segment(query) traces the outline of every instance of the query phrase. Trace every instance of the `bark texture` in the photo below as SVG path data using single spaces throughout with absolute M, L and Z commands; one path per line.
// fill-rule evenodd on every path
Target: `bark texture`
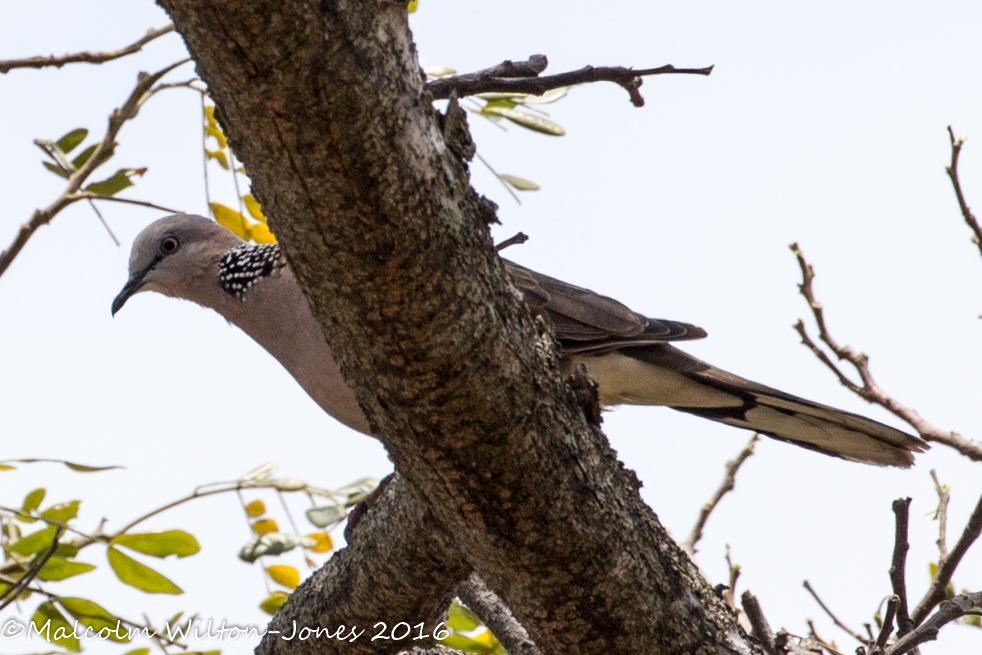
M 732 615 L 640 499 L 636 477 L 622 466 L 597 427 L 591 426 L 561 374 L 551 337 L 524 309 L 493 248 L 486 225 L 494 213 L 469 187 L 466 165 L 449 149 L 424 84 L 408 27 L 405 0 L 294 0 L 159 0 L 173 18 L 212 93 L 231 144 L 248 169 L 260 201 L 370 423 L 427 512 L 454 540 L 466 561 L 508 605 L 544 653 L 757 653 L 740 631 Z M 293 598 L 281 612 L 305 616 L 314 593 Z M 418 562 L 403 562 L 406 581 L 415 576 Z M 375 620 L 403 621 L 387 612 Z M 350 594 L 350 603 L 363 603 L 363 594 Z
M 412 647 L 436 647 L 434 640 L 413 640 L 421 634 L 432 635 L 440 622 L 444 621 L 457 584 L 468 576 L 470 569 L 458 555 L 452 541 L 436 526 L 419 501 L 414 490 L 400 476 L 396 476 L 364 512 L 353 529 L 345 532 L 349 544 L 291 595 L 288 610 L 279 611 L 269 625 L 270 632 L 256 651 L 258 655 L 360 655 L 401 652 Z M 379 631 L 391 636 L 394 625 L 403 621 L 412 627 L 408 638 L 371 640 Z M 319 635 L 303 631 L 304 627 L 326 629 Z M 352 628 L 365 632 L 353 640 Z M 385 630 L 375 625 L 380 622 L 386 623 Z

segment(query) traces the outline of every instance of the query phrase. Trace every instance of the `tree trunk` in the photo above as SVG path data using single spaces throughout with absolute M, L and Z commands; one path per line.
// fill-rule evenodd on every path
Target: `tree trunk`
M 226 135 L 251 176 L 260 202 L 373 429 L 436 527 L 455 538 L 458 555 L 501 596 L 544 653 L 759 653 L 741 632 L 731 613 L 639 498 L 637 478 L 620 464 L 599 429 L 590 425 L 561 373 L 549 330 L 524 309 L 493 248 L 487 227 L 494 213 L 469 187 L 466 166 L 449 149 L 425 86 L 408 26 L 405 1 L 159 0 L 174 19 L 216 101 Z M 306 593 L 297 593 L 276 621 L 301 614 Z M 418 563 L 403 561 L 407 597 L 422 593 L 411 584 Z M 386 614 L 376 620 L 395 622 L 404 619 Z

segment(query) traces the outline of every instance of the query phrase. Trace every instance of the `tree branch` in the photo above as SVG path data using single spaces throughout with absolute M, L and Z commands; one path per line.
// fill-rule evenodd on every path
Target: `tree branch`
M 161 28 L 150 29 L 145 36 L 130 45 L 115 51 L 101 52 L 84 52 L 59 56 L 36 56 L 22 59 L 8 60 L 0 60 L 0 73 L 6 73 L 13 69 L 22 68 L 31 68 L 38 69 L 48 67 L 55 67 L 60 68 L 69 63 L 82 63 L 99 64 L 123 57 L 138 52 L 148 43 L 175 30 L 173 23 L 172 23 Z
M 896 619 L 897 619 L 898 635 L 902 636 L 912 630 L 916 623 L 912 621 L 909 615 L 906 585 L 906 559 L 909 548 L 908 536 L 909 530 L 909 509 L 911 498 L 893 500 L 892 507 L 895 517 L 895 545 L 889 574 L 894 594 L 897 598 Z
M 420 71 L 404 3 L 397 0 L 342 0 L 335 2 L 256 0 L 161 0 L 193 54 L 199 72 L 222 111 L 222 126 L 252 178 L 253 188 L 371 429 L 442 531 L 451 535 L 471 567 L 505 603 L 542 651 L 570 655 L 756 651 L 714 589 L 704 581 L 639 496 L 637 479 L 619 461 L 597 428 L 589 424 L 564 378 L 548 328 L 529 314 L 515 293 L 487 232 L 494 210 L 470 188 L 467 169 L 448 147 Z
M 454 93 L 459 97 L 492 92 L 509 92 L 539 95 L 549 90 L 578 84 L 605 81 L 616 83 L 628 91 L 632 104 L 637 107 L 644 106 L 644 100 L 639 91 L 644 76 L 668 74 L 690 74 L 707 76 L 711 74 L 713 66 L 698 69 L 684 68 L 680 69 L 670 65 L 647 69 L 637 69 L 621 67 L 599 67 L 587 66 L 576 71 L 541 77 L 538 75 L 548 66 L 545 55 L 532 55 L 528 61 L 515 63 L 507 61 L 494 67 L 473 73 L 437 79 L 429 82 L 426 87 L 434 99 L 449 99 Z
M 885 651 L 885 655 L 903 655 L 914 650 L 919 644 L 936 639 L 942 627 L 948 623 L 968 614 L 982 609 L 982 592 L 958 595 L 951 599 L 941 602 L 938 612 L 922 625 L 898 640 Z
M 952 183 L 964 220 L 973 232 L 972 240 L 982 256 L 982 228 L 968 206 L 962 191 L 957 168 L 960 152 L 966 139 L 955 137 L 952 127 L 948 126 L 947 130 L 949 134 L 952 152 L 950 165 L 946 167 L 946 171 Z
M 873 378 L 869 368 L 868 358 L 865 354 L 856 352 L 848 346 L 840 346 L 832 337 L 826 327 L 822 304 L 815 298 L 812 286 L 815 271 L 807 262 L 797 243 L 791 243 L 790 248 L 797 258 L 802 274 L 803 281 L 799 286 L 800 293 L 808 302 L 819 330 L 819 337 L 840 361 L 845 360 L 855 368 L 862 381 L 861 385 L 852 381 L 808 335 L 803 322 L 800 318 L 794 327 L 802 338 L 802 343 L 812 351 L 838 378 L 842 384 L 868 402 L 880 405 L 912 426 L 924 440 L 943 444 L 954 449 L 974 461 L 982 461 L 982 443 L 965 438 L 954 432 L 946 432 L 928 423 L 916 411 L 901 404 L 881 390 Z
M 811 586 L 806 579 L 803 583 L 804 588 L 808 591 L 826 614 L 832 619 L 836 626 L 846 632 L 856 640 L 865 645 L 869 643 L 869 640 L 865 638 L 860 634 L 847 626 L 827 607 Z
M 477 615 L 510 655 L 542 655 L 531 639 L 526 629 L 518 622 L 496 594 L 491 591 L 479 576 L 472 574 L 458 589 L 458 595 L 463 603 Z
M 47 208 L 36 210 L 28 221 L 22 225 L 15 238 L 8 248 L 0 253 L 0 277 L 4 273 L 37 229 L 51 222 L 58 213 L 71 204 L 88 196 L 77 194 L 82 185 L 94 170 L 106 160 L 116 146 L 115 139 L 125 122 L 136 117 L 142 104 L 155 83 L 166 74 L 190 60 L 182 60 L 153 74 L 141 73 L 138 77 L 138 82 L 128 98 L 120 108 L 113 111 L 108 120 L 108 127 L 103 139 L 82 167 L 72 173 L 68 179 L 68 185 L 61 195 Z
M 970 517 L 962 534 L 948 555 L 940 558 L 935 578 L 925 596 L 912 613 L 911 617 L 915 625 L 919 625 L 945 596 L 952 577 L 962 558 L 971 546 L 982 533 L 982 498 L 981 496 Z
M 692 557 L 697 552 L 696 546 L 703 536 L 703 530 L 711 514 L 723 497 L 735 488 L 735 477 L 742 464 L 753 454 L 755 445 L 759 438 L 759 434 L 754 433 L 748 443 L 734 459 L 727 462 L 723 480 L 711 499 L 701 508 L 699 517 L 687 540 L 681 544 L 684 550 Z
M 748 589 L 741 595 L 742 607 L 752 627 L 752 634 L 761 645 L 763 650 L 766 655 L 783 655 L 776 646 L 775 641 L 775 636 L 764 615 L 758 600 Z
M 58 549 L 60 539 L 65 529 L 64 525 L 57 525 L 52 541 L 43 553 L 36 556 L 30 566 L 14 584 L 4 589 L 0 597 L 0 611 L 17 600 L 19 596 L 39 574 L 41 570 Z
M 362 655 L 400 652 L 416 645 L 432 648 L 434 641 L 370 639 L 379 629 L 373 627 L 380 621 L 387 622 L 389 630 L 400 620 L 412 626 L 424 623 L 423 634 L 432 635 L 450 605 L 456 588 L 469 575 L 470 567 L 460 558 L 453 540 L 441 531 L 412 488 L 397 474 L 362 511 L 356 525 L 345 533 L 349 543 L 300 586 L 276 614 L 256 651 L 257 655 Z M 341 625 L 371 631 L 353 642 L 334 639 L 284 640 L 293 633 L 294 625 L 335 629 Z M 419 636 L 419 629 L 414 627 L 411 637 Z

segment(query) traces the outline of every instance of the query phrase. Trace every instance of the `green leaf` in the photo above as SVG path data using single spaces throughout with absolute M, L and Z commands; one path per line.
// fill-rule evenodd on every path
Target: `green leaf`
M 343 509 L 335 505 L 324 505 L 326 506 L 315 507 L 307 510 L 306 515 L 309 521 L 316 527 L 323 528 L 338 522 L 346 518 L 347 514 Z
M 98 635 L 102 629 L 107 631 L 102 634 L 115 642 L 129 642 L 130 640 L 126 630 L 121 628 L 119 619 L 96 603 L 86 599 L 74 597 L 58 597 L 57 601 L 62 607 L 67 612 L 81 624 L 91 628 Z
M 123 553 L 111 545 L 107 550 L 107 556 L 110 564 L 118 578 L 124 583 L 148 593 L 182 594 L 183 590 L 161 574 Z
M 486 112 L 490 109 L 497 108 L 514 109 L 516 103 L 511 99 L 507 97 L 496 97 L 498 98 L 490 99 L 482 110 Z
M 524 104 L 547 104 L 555 102 L 566 96 L 570 87 L 561 87 L 549 90 L 537 96 L 527 96 L 523 101 Z
M 63 153 L 68 154 L 86 138 L 89 132 L 86 128 L 77 128 L 64 135 L 55 144 Z
M 216 107 L 214 105 L 210 105 L 205 107 L 205 115 L 208 126 L 214 127 L 218 128 L 218 123 L 214 116 L 215 111 Z
M 235 210 L 219 203 L 211 203 L 210 206 L 217 222 L 227 228 L 241 238 L 249 240 L 249 226 L 242 214 Z
M 554 136 L 561 136 L 565 134 L 565 130 L 557 124 L 544 118 L 530 114 L 526 112 L 499 106 L 488 106 L 482 109 L 482 113 L 494 115 L 503 117 L 520 126 L 541 133 Z
M 68 171 L 59 165 L 44 161 L 41 161 L 42 165 L 50 171 L 63 178 L 67 179 L 70 175 Z
M 46 495 L 46 490 L 43 488 L 39 488 L 32 491 L 26 496 L 22 506 L 22 511 L 27 515 L 38 508 Z
M 240 550 L 238 557 L 244 561 L 252 563 L 264 555 L 277 555 L 300 546 L 305 548 L 317 545 L 317 540 L 306 536 L 278 533 L 268 533 L 254 538 Z
M 446 638 L 438 642 L 445 647 L 477 655 L 486 655 L 492 652 L 497 644 L 488 644 L 460 634 L 452 634 Z
M 43 518 L 64 523 L 76 517 L 77 516 L 80 500 L 74 500 L 67 503 L 62 503 L 51 506 L 41 514 Z
M 176 530 L 154 533 L 124 534 L 112 540 L 113 544 L 120 545 L 141 553 L 161 558 L 173 555 L 181 558 L 195 554 L 200 551 L 200 547 L 194 536 L 184 531 Z
M 261 610 L 271 615 L 275 615 L 276 613 L 289 597 L 288 593 L 280 591 L 274 591 L 271 595 L 261 602 L 259 606 Z
M 68 543 L 59 543 L 55 553 L 58 556 L 64 558 L 74 558 L 78 553 L 79 548 Z
M 407 7 L 408 13 L 412 13 L 416 12 L 418 8 L 419 0 L 410 0 Z
M 37 458 L 31 458 L 29 459 L 20 459 L 4 460 L 5 462 L 24 463 L 59 463 L 79 472 L 89 472 L 100 471 L 119 468 L 125 468 L 120 466 L 93 467 L 57 459 Z M 15 467 L 9 466 L 8 469 L 14 469 Z M 0 465 L 1 471 L 5 465 Z
M 51 557 L 45 564 L 39 572 L 38 576 L 41 580 L 48 581 L 57 581 L 62 580 L 94 570 L 96 567 L 90 564 L 63 559 L 59 557 Z
M 6 464 L 0 464 L 0 471 L 16 470 L 16 467 Z
M 517 92 L 487 92 L 476 94 L 476 97 L 489 101 L 494 101 L 504 99 L 511 101 L 511 107 L 516 103 L 521 102 L 530 94 Z
M 468 608 L 455 600 L 450 606 L 449 615 L 445 625 L 459 631 L 469 631 L 478 627 L 481 623 L 480 619 Z
M 32 618 L 32 622 L 40 635 L 45 637 L 47 641 L 56 643 L 71 651 L 77 652 L 81 650 L 78 640 L 73 633 L 73 628 L 64 616 L 51 601 L 44 601 L 38 608 Z
M 78 472 L 96 472 L 114 469 L 120 469 L 124 467 L 114 465 L 112 466 L 104 466 L 100 467 L 84 465 L 66 461 L 65 460 L 64 464 L 69 468 Z
M 72 165 L 77 169 L 81 168 L 90 158 L 98 146 L 98 144 L 93 144 L 81 152 L 76 158 L 72 160 Z
M 541 187 L 533 182 L 520 177 L 507 174 L 500 174 L 499 177 L 517 190 L 526 191 L 535 191 L 540 190 Z
M 141 175 L 146 172 L 146 168 L 139 169 L 120 169 L 110 177 L 102 181 L 93 183 L 87 186 L 84 190 L 101 195 L 108 196 L 112 196 L 124 189 L 134 185 L 131 178 L 137 175 Z
M 43 552 L 50 546 L 56 532 L 56 526 L 50 525 L 45 528 L 30 534 L 18 540 L 9 547 L 10 550 L 18 554 L 27 556 Z
M 149 647 L 134 649 L 123 654 L 124 655 L 149 655 L 150 651 Z

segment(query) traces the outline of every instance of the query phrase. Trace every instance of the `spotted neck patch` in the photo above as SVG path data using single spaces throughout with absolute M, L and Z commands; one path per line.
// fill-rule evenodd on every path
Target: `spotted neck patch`
M 220 262 L 219 269 L 219 277 L 220 283 L 225 293 L 239 299 L 244 299 L 246 293 L 257 281 L 281 269 L 286 266 L 286 261 L 278 244 L 262 244 L 246 243 L 231 249 Z

